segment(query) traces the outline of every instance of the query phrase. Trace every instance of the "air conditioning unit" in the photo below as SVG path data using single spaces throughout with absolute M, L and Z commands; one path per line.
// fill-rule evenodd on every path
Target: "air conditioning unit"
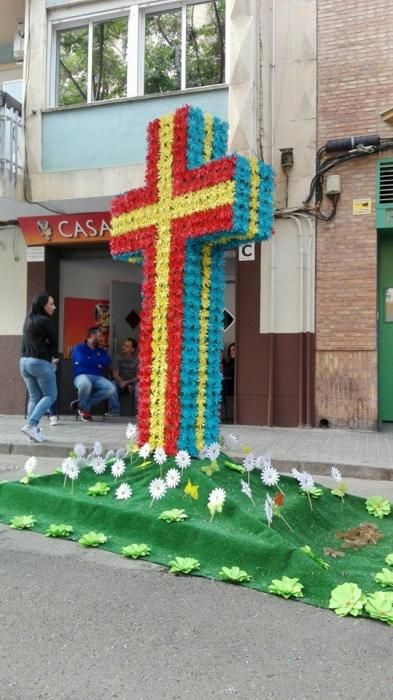
M 16 31 L 14 39 L 13 50 L 14 59 L 17 61 L 23 61 L 24 55 L 24 20 L 18 20 L 17 23 Z

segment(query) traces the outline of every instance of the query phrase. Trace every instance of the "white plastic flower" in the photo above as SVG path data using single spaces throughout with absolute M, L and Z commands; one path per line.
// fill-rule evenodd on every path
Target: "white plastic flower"
M 74 445 L 73 451 L 77 458 L 81 459 L 85 456 L 86 452 L 86 447 L 83 443 L 79 442 Z
M 254 462 L 254 468 L 260 470 L 262 469 L 263 465 L 264 457 L 262 456 L 256 456 Z
M 214 442 L 209 445 L 206 450 L 207 456 L 210 460 L 217 460 L 220 454 L 221 450 L 220 444 L 218 442 Z
M 110 449 L 109 449 L 106 454 L 105 456 L 105 460 L 109 460 L 113 458 L 115 455 L 115 454 L 114 450 Z
M 149 487 L 149 492 L 152 500 L 158 500 L 162 498 L 165 494 L 167 489 L 167 485 L 164 479 L 159 478 L 155 478 L 150 482 Z
M 219 508 L 223 506 L 224 502 L 225 502 L 226 494 L 225 490 L 222 488 L 216 488 L 211 491 L 208 501 L 209 505 L 215 508 Z
M 271 466 L 266 466 L 262 468 L 261 477 L 262 481 L 265 486 L 276 486 L 280 478 L 279 472 L 275 468 Z
M 77 467 L 77 463 L 75 459 L 71 457 L 66 457 L 62 462 L 61 469 L 62 473 L 66 476 L 68 476 L 68 472 L 71 466 L 72 469 L 72 465 L 76 465 Z
M 76 480 L 79 476 L 80 471 L 78 465 L 76 461 L 71 459 L 67 467 L 67 471 L 66 473 L 67 477 L 71 479 L 72 481 Z
M 175 457 L 175 461 L 177 466 L 182 470 L 190 466 L 191 462 L 191 458 L 188 452 L 184 450 L 179 450 L 181 451 L 178 451 Z
M 291 471 L 291 475 L 292 473 L 293 477 L 299 481 L 300 478 L 302 473 L 295 468 L 292 468 Z
M 273 501 L 271 497 L 267 494 L 265 499 L 264 508 L 266 517 L 268 524 L 269 528 L 270 527 L 273 519 Z
M 165 478 L 165 481 L 168 488 L 176 488 L 180 482 L 181 476 L 180 472 L 176 469 L 172 468 L 168 470 L 168 471 Z
M 24 469 L 26 473 L 26 474 L 30 476 L 34 472 L 38 465 L 38 461 L 36 457 L 34 456 L 30 456 L 26 461 L 24 465 Z
M 121 500 L 127 500 L 131 497 L 132 493 L 132 489 L 131 488 L 128 484 L 124 482 L 117 488 L 115 493 L 116 499 Z
M 92 459 L 91 464 L 92 468 L 95 473 L 95 474 L 100 475 L 104 473 L 106 468 L 106 463 L 104 459 L 100 456 L 96 456 Z
M 299 477 L 298 479 L 301 490 L 305 492 L 309 492 L 314 486 L 314 480 L 312 476 L 312 475 L 307 472 L 302 472 Z
M 261 468 L 269 467 L 273 466 L 271 464 L 271 456 L 270 454 L 266 454 L 261 457 Z
M 207 459 L 208 457 L 208 448 L 209 447 L 205 446 L 199 451 L 198 456 L 198 458 L 201 460 Z
M 154 460 L 157 464 L 161 466 L 166 462 L 167 458 L 167 456 L 165 450 L 161 447 L 159 447 L 155 449 L 153 456 Z
M 125 462 L 121 459 L 118 459 L 112 464 L 111 469 L 112 476 L 116 478 L 116 479 L 123 475 L 126 468 Z
M 340 472 L 337 467 L 332 466 L 331 471 L 331 477 L 337 482 L 343 481 L 342 480 L 342 476 Z
M 251 488 L 247 482 L 243 480 L 241 480 L 241 492 L 245 494 L 248 498 L 252 500 L 252 493 Z
M 115 458 L 118 459 L 123 459 L 127 454 L 127 450 L 126 450 L 123 448 L 118 448 L 115 453 Z
M 136 441 L 137 437 L 137 429 L 136 425 L 129 423 L 128 424 L 126 430 L 126 435 L 127 439 L 132 441 Z
M 228 446 L 232 447 L 236 447 L 239 440 L 238 436 L 232 433 L 231 433 L 227 435 L 225 439 Z
M 147 459 L 147 458 L 150 454 L 152 450 L 152 449 L 149 443 L 147 441 L 139 450 L 139 456 L 145 460 Z
M 250 452 L 244 457 L 243 461 L 243 465 L 246 471 L 249 472 L 253 471 L 255 467 L 255 455 L 251 452 Z
M 93 448 L 93 452 L 94 456 L 100 456 L 102 455 L 103 449 L 102 445 L 99 441 L 95 441 L 94 444 Z

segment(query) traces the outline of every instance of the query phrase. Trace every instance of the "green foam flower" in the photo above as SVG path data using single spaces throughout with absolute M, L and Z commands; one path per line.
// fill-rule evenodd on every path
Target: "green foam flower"
M 376 517 L 381 519 L 385 516 L 390 515 L 391 507 L 389 501 L 380 496 L 374 496 L 366 499 L 366 507 L 368 512 Z
M 14 516 L 10 522 L 10 527 L 14 529 L 29 529 L 33 527 L 37 522 L 35 518 L 31 515 L 24 515 L 20 516 Z
M 340 480 L 336 485 L 335 488 L 331 490 L 331 494 L 337 497 L 339 497 L 343 499 L 348 490 L 348 488 L 344 481 Z
M 35 474 L 29 473 L 20 479 L 20 483 L 27 485 L 31 483 L 33 480 L 37 478 L 37 475 Z
M 104 482 L 96 482 L 96 484 L 92 486 L 87 489 L 87 494 L 90 496 L 94 497 L 101 496 L 105 496 L 110 491 L 110 487 Z
M 381 572 L 377 573 L 375 577 L 375 581 L 380 584 L 384 587 L 393 587 L 393 572 L 387 568 L 383 568 Z
M 78 542 L 81 546 L 86 547 L 96 547 L 107 542 L 107 536 L 102 533 L 98 533 L 94 531 L 90 531 L 81 537 Z
M 282 579 L 273 579 L 271 583 L 268 588 L 270 592 L 288 599 L 288 598 L 293 597 L 298 598 L 303 597 L 302 588 L 303 590 L 303 584 L 300 583 L 298 578 L 290 578 L 286 576 L 283 576 Z
M 58 538 L 61 537 L 69 537 L 73 532 L 73 528 L 71 525 L 61 524 L 50 524 L 47 529 L 45 536 Z
M 299 488 L 299 493 L 300 491 L 301 495 L 306 496 L 308 494 L 315 500 L 319 498 L 323 495 L 323 490 L 316 486 L 312 486 L 307 492 L 305 491 L 301 488 Z
M 175 509 L 163 511 L 158 518 L 165 521 L 169 523 L 174 522 L 180 522 L 188 518 L 188 516 L 183 509 L 179 509 L 175 508 Z
M 342 616 L 350 615 L 354 616 L 358 616 L 361 612 L 366 601 L 366 597 L 356 583 L 348 582 L 334 588 L 331 592 L 331 596 L 329 604 L 329 608 L 334 610 L 337 615 Z
M 390 553 L 390 554 L 386 556 L 385 561 L 388 565 L 393 566 L 393 553 Z
M 372 618 L 380 620 L 393 626 L 393 592 L 378 591 L 368 596 L 365 605 L 365 609 Z
M 316 555 L 310 547 L 309 545 L 304 545 L 306 546 L 300 547 L 300 551 L 301 551 L 308 556 L 319 565 L 326 570 L 330 568 L 330 564 L 325 561 L 321 558 Z
M 252 580 L 251 577 L 246 571 L 240 569 L 237 565 L 230 568 L 223 566 L 219 574 L 223 581 L 228 581 L 234 583 L 240 583 Z
M 175 559 L 169 562 L 170 569 L 168 570 L 172 573 L 182 573 L 187 574 L 200 568 L 200 564 L 198 560 L 188 557 L 175 557 Z
M 138 544 L 134 543 L 129 545 L 122 548 L 121 552 L 123 556 L 135 559 L 142 557 L 148 556 L 151 552 L 151 548 L 147 545 L 143 543 Z

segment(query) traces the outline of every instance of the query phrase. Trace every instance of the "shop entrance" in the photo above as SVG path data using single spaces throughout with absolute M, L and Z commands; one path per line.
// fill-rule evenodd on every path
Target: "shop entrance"
M 379 421 L 393 422 L 393 237 L 380 235 L 379 244 L 379 264 L 378 287 L 378 341 L 378 383 Z

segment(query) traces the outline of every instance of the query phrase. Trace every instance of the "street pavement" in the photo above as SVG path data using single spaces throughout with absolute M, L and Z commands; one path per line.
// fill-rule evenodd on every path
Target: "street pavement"
M 374 697 L 391 700 L 393 679 L 393 628 L 374 621 L 352 618 L 340 619 L 331 612 L 247 589 L 197 577 L 174 577 L 163 567 L 145 562 L 131 562 L 109 552 L 83 549 L 73 542 L 51 540 L 35 533 L 14 531 L 0 523 L 0 700 L 171 700 L 237 697 L 246 700 L 306 700 L 319 699 L 365 700 Z M 256 454 L 270 453 L 274 463 L 285 472 L 292 466 L 308 468 L 322 482 L 328 485 L 330 465 L 335 464 L 345 473 L 350 492 L 364 496 L 380 494 L 393 501 L 392 461 L 393 435 L 342 431 L 223 426 L 223 432 L 238 433 L 240 444 L 250 446 Z M 0 416 L 0 480 L 20 478 L 27 455 L 38 454 L 39 473 L 51 472 L 78 440 L 91 445 L 98 438 L 108 449 L 123 446 L 126 420 L 96 420 L 92 425 L 62 417 L 60 426 L 45 429 L 51 443 L 32 447 L 21 432 L 22 417 Z

